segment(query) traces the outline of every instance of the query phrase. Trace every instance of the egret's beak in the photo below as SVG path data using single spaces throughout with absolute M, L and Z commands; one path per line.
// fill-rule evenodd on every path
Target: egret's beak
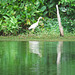
M 42 18 L 43 20 L 45 19 L 43 18 Z

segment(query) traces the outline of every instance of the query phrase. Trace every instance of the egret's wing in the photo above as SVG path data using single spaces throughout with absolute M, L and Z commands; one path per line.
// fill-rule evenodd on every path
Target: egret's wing
M 29 29 L 35 29 L 38 24 L 37 22 L 33 24 L 27 29 L 31 30 Z

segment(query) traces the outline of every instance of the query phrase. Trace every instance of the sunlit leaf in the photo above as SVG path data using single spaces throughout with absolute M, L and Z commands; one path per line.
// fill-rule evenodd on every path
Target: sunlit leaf
M 27 24 L 31 25 L 29 24 L 31 24 L 29 19 L 27 19 Z
M 1 19 L 0 24 L 1 26 L 2 21 Z
M 6 19 L 10 19 L 6 16 L 2 16 Z

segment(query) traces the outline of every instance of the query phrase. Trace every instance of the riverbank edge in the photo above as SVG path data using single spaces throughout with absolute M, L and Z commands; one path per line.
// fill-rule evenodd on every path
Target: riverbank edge
M 66 36 L 62 37 L 58 36 L 45 36 L 47 35 L 42 36 L 30 35 L 24 35 L 20 36 L 21 35 L 17 36 L 0 36 L 0 41 L 75 41 L 75 36 Z

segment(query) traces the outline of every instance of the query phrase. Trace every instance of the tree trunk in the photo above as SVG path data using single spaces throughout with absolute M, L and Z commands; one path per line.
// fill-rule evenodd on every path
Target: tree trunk
M 61 24 L 61 20 L 59 12 L 58 5 L 56 5 L 57 13 L 58 22 L 59 24 L 60 36 L 64 36 L 63 28 Z

